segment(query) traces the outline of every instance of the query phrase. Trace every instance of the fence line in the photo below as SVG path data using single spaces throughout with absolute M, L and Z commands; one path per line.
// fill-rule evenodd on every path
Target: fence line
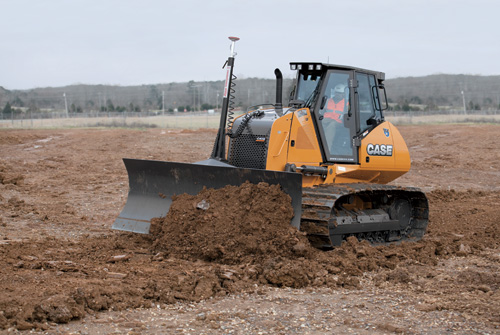
M 101 113 L 96 112 L 88 113 L 62 113 L 32 113 L 11 114 L 9 118 L 0 118 L 0 128 L 14 128 L 18 129 L 41 128 L 60 128 L 111 127 L 135 127 L 144 128 L 151 127 L 188 129 L 211 128 L 218 128 L 220 120 L 220 113 L 195 112 L 181 113 L 166 113 L 144 112 L 140 113 L 128 112 L 121 113 L 117 112 Z M 385 119 L 397 125 L 406 124 L 460 123 L 500 123 L 500 111 L 470 111 L 466 113 L 454 111 L 437 111 L 417 112 L 385 111 Z
M 25 115 L 21 117 L 0 120 L 0 128 L 69 128 L 73 127 L 77 128 L 94 127 L 129 127 L 146 128 L 150 127 L 167 128 L 194 129 L 205 128 L 217 128 L 220 120 L 220 114 L 214 112 L 213 114 L 200 112 L 196 113 L 166 113 L 165 115 L 154 113 L 134 113 L 130 112 L 122 113 L 99 113 L 52 113 L 47 117 L 34 116 Z
M 500 123 L 500 110 L 487 110 L 485 111 L 468 111 L 465 113 L 462 111 L 410 111 L 406 112 L 400 111 L 384 111 L 385 119 L 397 125 L 408 124 L 408 125 L 448 123 Z

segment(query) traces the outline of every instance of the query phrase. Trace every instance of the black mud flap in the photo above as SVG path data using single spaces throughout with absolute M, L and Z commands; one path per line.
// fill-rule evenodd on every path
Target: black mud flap
M 129 192 L 127 202 L 111 228 L 115 229 L 145 234 L 149 233 L 150 221 L 153 218 L 166 216 L 172 203 L 172 196 L 185 193 L 195 195 L 201 191 L 204 187 L 218 189 L 228 185 L 238 186 L 247 181 L 256 184 L 260 182 L 266 182 L 270 184 L 279 184 L 286 193 L 291 197 L 294 214 L 291 225 L 299 229 L 302 203 L 302 175 L 298 173 L 236 168 L 232 167 L 203 165 L 183 163 L 132 159 L 123 159 L 129 178 Z

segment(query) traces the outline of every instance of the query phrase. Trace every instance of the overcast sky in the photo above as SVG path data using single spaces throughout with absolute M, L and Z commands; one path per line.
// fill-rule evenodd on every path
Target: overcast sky
M 274 68 L 279 67 L 286 77 L 292 77 L 289 61 L 312 61 L 355 66 L 385 72 L 388 78 L 429 75 L 438 73 L 500 75 L 500 0 L 248 0 L 138 0 L 0 0 L 0 85 L 7 89 L 25 89 L 50 86 L 55 87 L 80 83 L 87 84 L 137 85 L 175 82 L 224 80 L 225 74 L 222 66 L 229 54 L 229 35 L 242 38 L 236 45 L 235 73 L 240 77 L 274 78 Z

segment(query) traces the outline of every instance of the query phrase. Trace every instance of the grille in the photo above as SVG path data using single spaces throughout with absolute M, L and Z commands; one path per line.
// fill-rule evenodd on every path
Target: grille
M 265 169 L 266 165 L 268 136 L 246 134 L 242 134 L 239 136 L 230 140 L 228 162 L 234 166 L 244 168 Z M 257 142 L 257 139 L 261 140 L 265 138 L 265 141 L 261 141 Z

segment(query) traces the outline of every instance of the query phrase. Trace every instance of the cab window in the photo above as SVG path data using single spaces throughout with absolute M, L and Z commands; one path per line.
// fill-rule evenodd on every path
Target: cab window
M 363 73 L 357 73 L 358 87 L 357 91 L 358 93 L 359 117 L 360 123 L 360 132 L 362 132 L 370 127 L 367 122 L 370 118 L 375 118 L 375 113 L 374 100 L 372 96 L 372 86 L 369 80 L 369 77 L 374 77 Z
M 376 82 L 375 76 L 371 75 L 369 77 L 370 86 L 371 90 L 374 95 L 375 109 L 375 117 L 378 121 L 382 119 L 382 115 L 381 111 L 382 109 L 380 105 L 379 89 L 378 89 Z M 373 88 L 376 87 L 377 87 L 377 88 Z
M 311 74 L 303 73 L 299 77 L 297 88 L 297 92 L 296 99 L 300 100 L 307 101 L 312 98 L 312 95 L 318 84 L 321 79 L 319 75 L 315 74 Z

